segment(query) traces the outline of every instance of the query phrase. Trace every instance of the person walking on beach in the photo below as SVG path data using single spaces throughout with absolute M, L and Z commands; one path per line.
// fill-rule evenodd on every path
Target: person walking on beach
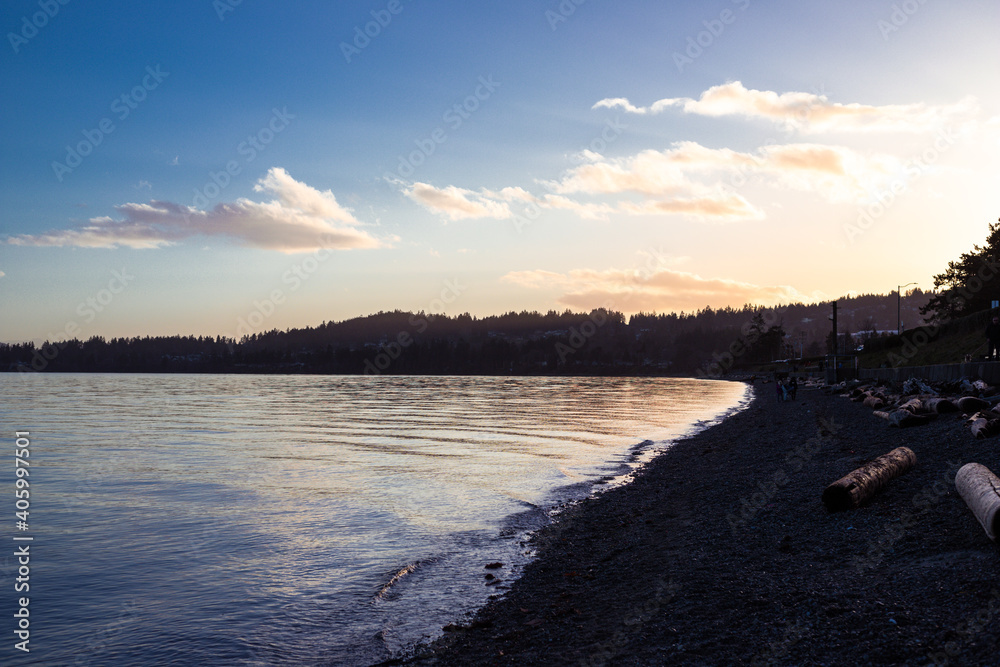
M 998 350 L 1000 350 L 1000 317 L 994 315 L 991 322 L 987 327 L 985 331 L 985 335 L 988 341 L 988 358 L 992 360 L 997 357 Z

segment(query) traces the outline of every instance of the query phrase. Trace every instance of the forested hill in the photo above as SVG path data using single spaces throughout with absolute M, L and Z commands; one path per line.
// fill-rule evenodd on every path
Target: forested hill
M 427 374 L 566 374 L 692 373 L 729 353 L 737 364 L 825 354 L 831 342 L 830 302 L 815 304 L 794 304 L 774 308 L 706 309 L 693 313 L 637 314 L 627 319 L 620 313 L 597 309 L 591 313 L 523 312 L 484 317 L 435 315 L 394 311 L 285 331 L 249 332 L 239 340 L 222 337 L 181 336 L 50 341 L 45 343 L 0 344 L 0 369 L 15 371 L 90 372 L 267 372 Z M 867 295 L 838 299 L 839 331 L 851 345 L 874 333 L 897 330 L 897 296 L 891 295 Z M 919 310 L 931 296 L 918 290 L 902 296 L 901 319 L 907 329 L 921 324 Z

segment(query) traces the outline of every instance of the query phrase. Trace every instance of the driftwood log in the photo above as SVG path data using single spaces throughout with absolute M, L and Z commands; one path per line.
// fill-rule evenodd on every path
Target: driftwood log
M 1000 479 L 987 468 L 979 463 L 968 463 L 958 470 L 955 481 L 957 490 L 984 529 L 990 539 L 995 540 L 1000 532 Z
M 872 395 L 866 397 L 863 401 L 863 405 L 876 410 L 884 407 L 885 403 L 881 397 Z
M 977 439 L 985 439 L 1000 434 L 1000 417 L 991 411 L 989 412 L 978 412 L 972 416 L 969 423 L 972 434 Z
M 889 413 L 887 418 L 891 426 L 895 426 L 901 428 L 923 425 L 929 422 L 932 417 L 936 417 L 936 415 L 916 414 L 904 409 L 899 409 Z
M 923 425 L 937 417 L 937 413 L 921 414 L 915 414 L 909 410 L 900 408 L 892 411 L 876 410 L 872 412 L 874 416 L 887 420 L 891 426 L 902 428 Z
M 838 511 L 856 508 L 873 497 L 893 479 L 909 471 L 916 463 L 916 454 L 907 447 L 900 447 L 880 456 L 831 484 L 823 492 L 822 501 L 829 511 Z
M 931 398 L 922 401 L 922 404 L 929 410 L 941 414 L 958 411 L 959 409 L 952 400 L 945 398 Z
M 967 413 L 972 413 L 984 410 L 989 410 L 991 406 L 989 402 L 977 397 L 970 396 L 966 396 L 958 399 L 957 404 L 961 411 Z
M 897 409 L 902 410 L 906 410 L 914 414 L 923 413 L 928 411 L 922 400 L 918 398 L 912 398 L 899 405 Z

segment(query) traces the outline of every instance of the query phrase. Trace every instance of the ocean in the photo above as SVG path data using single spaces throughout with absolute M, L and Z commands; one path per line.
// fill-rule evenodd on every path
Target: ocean
M 532 556 L 526 536 L 556 518 L 561 506 L 627 480 L 629 471 L 682 437 L 726 417 L 750 398 L 741 383 L 672 378 L 410 377 L 231 375 L 12 374 L 0 374 L 0 415 L 6 454 L 0 472 L 7 508 L 0 571 L 4 580 L 2 665 L 366 665 L 405 653 L 440 634 L 444 625 L 460 622 L 493 595 L 501 595 Z

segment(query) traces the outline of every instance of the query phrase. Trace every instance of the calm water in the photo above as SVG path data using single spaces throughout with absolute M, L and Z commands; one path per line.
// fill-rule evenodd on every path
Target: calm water
M 524 534 L 545 524 L 558 503 L 587 494 L 600 477 L 621 474 L 639 442 L 647 456 L 679 436 L 720 418 L 745 398 L 744 385 L 700 380 L 616 378 L 538 378 L 100 375 L 0 374 L 0 422 L 3 426 L 2 488 L 13 490 L 14 431 L 30 431 L 30 530 L 15 531 L 14 494 L 5 492 L 3 573 L 0 664 L 231 665 L 310 664 L 363 665 L 401 653 L 503 590 L 527 559 Z M 30 654 L 13 649 L 16 568 L 12 537 L 31 536 Z M 484 586 L 484 563 L 503 561 L 500 586 Z

